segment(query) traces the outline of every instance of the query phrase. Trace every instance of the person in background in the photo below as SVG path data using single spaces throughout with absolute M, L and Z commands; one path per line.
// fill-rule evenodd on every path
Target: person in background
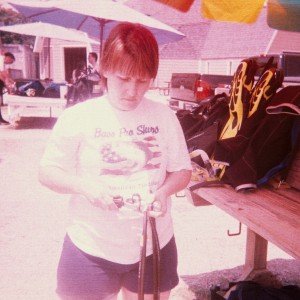
M 90 96 L 88 85 L 87 75 L 87 71 L 86 62 L 84 61 L 80 61 L 76 63 L 76 68 L 73 70 L 72 75 L 71 83 L 68 88 L 67 97 L 68 107 L 71 103 L 74 104 L 80 101 L 83 101 L 89 98 Z
M 98 58 L 98 57 L 97 53 L 93 52 L 90 52 L 88 56 L 88 73 L 95 73 L 99 74 L 99 69 L 97 64 Z
M 3 119 L 2 113 L 1 111 L 1 107 L 3 104 L 3 96 L 4 88 L 6 87 L 8 91 L 9 92 L 10 92 L 10 88 L 14 86 L 15 84 L 9 73 L 7 69 L 5 69 L 5 65 L 9 65 L 15 62 L 15 58 L 13 54 L 10 52 L 3 52 L 0 56 L 0 124 L 9 124 L 9 122 Z
M 159 56 L 157 41 L 151 32 L 141 25 L 126 22 L 119 24 L 111 30 L 104 47 L 100 65 L 102 83 L 106 91 L 104 95 L 76 105 L 64 110 L 53 129 L 52 134 L 40 163 L 39 178 L 41 183 L 56 192 L 71 194 L 69 206 L 69 221 L 57 272 L 57 292 L 60 298 L 73 300 L 116 299 L 120 291 L 124 300 L 137 300 L 139 276 L 140 246 L 143 233 L 144 209 L 148 211 L 150 217 L 156 217 L 156 227 L 160 248 L 160 300 L 168 299 L 171 291 L 179 282 L 177 270 L 177 251 L 171 215 L 171 196 L 186 187 L 191 177 L 191 164 L 182 129 L 176 116 L 167 105 L 147 99 L 145 95 L 156 76 L 158 70 Z M 150 233 L 148 235 L 145 269 L 144 299 L 153 299 L 153 253 Z M 115 199 L 123 200 L 123 206 L 117 205 Z
M 77 61 L 76 68 L 73 70 L 72 75 L 72 83 L 74 84 L 78 83 L 81 79 L 85 79 L 87 75 L 87 70 L 86 63 L 83 61 L 79 61 L 78 63 Z
M 87 67 L 88 74 L 88 78 L 87 76 L 89 90 L 91 95 L 94 93 L 101 93 L 101 89 L 99 83 L 100 83 L 100 79 L 99 68 L 97 63 L 98 59 L 98 55 L 94 52 L 90 52 L 88 56 L 88 69 Z

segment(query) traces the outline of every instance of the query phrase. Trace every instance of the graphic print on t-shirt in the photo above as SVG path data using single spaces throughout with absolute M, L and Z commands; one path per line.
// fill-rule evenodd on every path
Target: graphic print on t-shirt
M 158 184 L 156 175 L 161 165 L 161 152 L 156 137 L 151 135 L 143 138 L 141 137 L 136 137 L 131 140 L 120 140 L 110 139 L 103 143 L 99 151 L 101 166 L 100 175 L 102 180 L 105 180 L 111 192 L 114 196 L 123 199 L 133 210 L 138 210 L 142 207 L 147 207 L 153 200 L 151 195 L 157 187 Z M 138 202 L 134 201 L 135 197 L 139 199 Z M 124 208 L 128 208 L 127 204 Z
M 128 175 L 145 170 L 157 169 L 160 167 L 160 163 L 155 160 L 157 158 L 161 156 L 161 152 L 159 151 L 156 138 L 153 136 L 148 136 L 141 140 L 123 141 L 111 141 L 103 145 L 100 151 L 102 166 L 101 175 Z

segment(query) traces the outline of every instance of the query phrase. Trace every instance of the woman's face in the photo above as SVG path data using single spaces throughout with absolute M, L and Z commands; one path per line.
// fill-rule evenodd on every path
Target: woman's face
M 4 58 L 4 63 L 6 64 L 10 64 L 14 63 L 14 59 L 10 58 L 12 57 L 6 56 Z
M 139 105 L 148 89 L 152 80 L 151 78 L 144 78 L 132 77 L 116 72 L 109 72 L 103 75 L 107 78 L 107 89 L 109 100 L 112 106 L 120 110 L 127 111 L 135 109 Z

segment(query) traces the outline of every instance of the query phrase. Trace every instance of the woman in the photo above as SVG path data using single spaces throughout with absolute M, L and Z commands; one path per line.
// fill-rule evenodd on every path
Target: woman
M 9 124 L 9 122 L 5 120 L 4 119 L 1 112 L 1 108 L 3 101 L 3 91 L 5 86 L 10 94 L 11 90 L 11 89 L 15 89 L 15 83 L 11 77 L 7 69 L 5 69 L 5 65 L 9 65 L 15 62 L 15 58 L 13 54 L 9 52 L 3 52 L 3 54 L 1 50 L 0 59 L 0 125 L 3 124 Z
M 88 72 L 87 80 L 90 93 L 93 96 L 98 96 L 102 95 L 100 85 L 100 77 L 98 65 L 97 66 L 98 57 L 97 53 L 93 52 L 90 52 L 88 56 L 88 61 L 87 74 Z
M 106 93 L 103 97 L 84 102 L 65 110 L 57 122 L 41 162 L 39 178 L 42 183 L 58 193 L 72 193 L 70 201 L 70 220 L 58 268 L 58 282 L 57 291 L 62 299 L 117 299 L 117 294 L 121 289 L 123 299 L 137 299 L 140 252 L 140 245 L 143 223 L 143 215 L 141 207 L 149 207 L 152 202 L 160 205 L 160 212 L 148 212 L 157 217 L 156 224 L 161 251 L 161 281 L 160 285 L 161 299 L 168 299 L 170 292 L 178 283 L 177 264 L 177 255 L 171 216 L 171 195 L 185 188 L 190 179 L 191 173 L 190 161 L 182 131 L 176 116 L 167 106 L 144 98 L 146 92 L 157 74 L 159 57 L 157 43 L 151 32 L 140 25 L 128 23 L 121 23 L 112 30 L 105 44 L 101 61 L 101 76 Z M 152 243 L 148 241 L 145 274 L 145 299 L 153 299 L 152 256 Z M 118 209 L 113 198 L 124 199 L 126 205 Z M 134 206 L 132 200 L 138 196 L 141 201 L 140 206 Z
M 68 107 L 71 103 L 73 104 L 77 103 L 77 102 L 86 100 L 86 99 L 90 98 L 90 95 L 88 87 L 87 74 L 87 69 L 85 61 L 81 61 L 77 62 L 76 67 L 73 71 L 72 74 L 71 84 L 69 87 L 67 95 Z

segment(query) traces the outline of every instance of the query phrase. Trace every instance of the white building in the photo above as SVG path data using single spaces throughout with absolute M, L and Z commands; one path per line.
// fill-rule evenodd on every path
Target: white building
M 155 82 L 156 86 L 165 86 L 166 82 L 170 81 L 172 73 L 199 73 L 233 75 L 241 59 L 262 54 L 278 54 L 283 51 L 289 51 L 300 52 L 300 33 L 281 31 L 270 28 L 267 23 L 267 15 L 266 8 L 263 8 L 257 21 L 252 24 L 247 24 L 211 21 L 202 18 L 200 12 L 201 0 L 196 0 L 188 12 L 184 13 L 171 8 L 152 0 L 127 0 L 126 4 L 183 32 L 187 36 L 180 41 L 160 46 L 160 65 L 158 75 Z M 36 43 L 35 49 L 39 55 L 38 74 L 41 79 L 50 78 L 57 82 L 68 81 L 71 75 L 71 70 L 74 69 L 77 61 L 86 59 L 87 53 L 91 51 L 100 52 L 90 45 L 58 40 L 42 39 Z M 28 57 L 17 59 L 17 63 L 22 61 L 28 66 L 33 59 L 27 53 Z M 24 78 L 28 76 L 27 67 L 23 67 Z

